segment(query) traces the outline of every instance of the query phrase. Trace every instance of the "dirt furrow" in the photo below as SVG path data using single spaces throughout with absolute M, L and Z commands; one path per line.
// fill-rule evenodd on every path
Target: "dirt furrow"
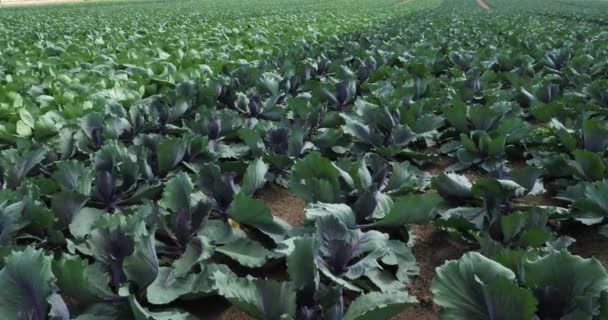
M 477 4 L 481 7 L 487 10 L 490 10 L 491 8 L 491 6 L 484 0 L 477 0 Z

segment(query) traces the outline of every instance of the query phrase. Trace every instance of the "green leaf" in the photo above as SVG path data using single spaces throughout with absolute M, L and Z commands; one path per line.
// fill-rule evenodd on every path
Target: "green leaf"
M 373 292 L 360 296 L 353 301 L 344 316 L 343 320 L 365 320 L 390 319 L 408 307 L 417 303 L 417 299 L 404 292 L 390 292 L 384 293 L 376 292 Z
M 319 242 L 319 249 L 316 255 L 315 261 L 321 272 L 332 280 L 345 287 L 350 290 L 357 291 L 363 291 L 346 279 L 354 280 L 375 269 L 381 269 L 378 259 L 382 257 L 387 253 L 388 249 L 386 245 L 388 241 L 388 235 L 374 230 L 363 232 L 358 229 L 351 229 L 333 216 L 326 216 L 316 221 L 316 236 Z
M 227 275 L 232 275 L 236 276 L 229 268 L 228 266 L 222 264 L 206 263 L 200 265 L 202 270 L 200 273 L 196 274 L 196 279 L 191 290 L 187 297 L 190 298 L 189 294 L 195 296 L 203 294 L 217 294 L 216 285 L 216 281 L 214 275 L 217 271 Z
M 409 192 L 423 189 L 429 186 L 430 178 L 430 174 L 419 169 L 407 162 L 397 163 L 393 164 L 393 169 L 388 181 L 386 188 L 386 191 L 392 195 L 400 195 Z
M 95 141 L 94 132 L 104 127 L 104 116 L 99 113 L 95 112 L 91 112 L 82 117 L 80 125 L 82 130 L 86 136 L 90 141 L 85 143 L 90 143 L 93 141 Z
M 435 277 L 432 282 L 431 289 L 434 296 L 434 302 L 441 307 L 441 319 L 470 319 L 474 320 L 497 319 L 532 319 L 535 311 L 535 301 L 530 292 L 524 289 L 518 288 L 515 282 L 515 274 L 509 269 L 496 262 L 489 259 L 476 252 L 466 253 L 458 260 L 448 262 L 437 269 Z M 507 298 L 502 296 L 507 292 Z
M 483 200 L 486 207 L 493 208 L 503 202 L 510 197 L 519 193 L 523 188 L 518 184 L 509 180 L 497 180 L 489 178 L 480 178 L 475 184 L 472 190 L 474 196 Z
M 264 311 L 264 319 L 286 319 L 293 318 L 296 313 L 296 292 L 294 289 L 292 284 L 288 282 L 280 282 L 272 280 L 266 280 L 262 281 L 257 281 L 256 286 Z
M 596 320 L 608 320 L 608 291 L 603 291 L 599 300 L 599 315 L 598 315 Z
M 558 131 L 557 130 L 556 135 L 564 146 L 570 151 L 574 151 L 576 148 L 577 142 L 576 138 L 572 135 L 566 130 L 562 129 Z
M 335 217 L 347 226 L 355 226 L 356 224 L 355 216 L 352 210 L 348 205 L 344 204 L 315 203 L 314 203 L 307 205 L 305 211 L 306 219 L 311 222 L 315 221 L 326 216 L 333 216 Z
M 292 281 L 297 289 L 308 288 L 314 288 L 318 278 L 318 271 L 314 263 L 315 255 L 315 241 L 310 237 L 303 238 L 294 239 L 294 249 L 289 255 L 286 260 L 287 268 L 291 281 Z
M 376 219 L 381 219 L 385 217 L 390 211 L 393 208 L 394 204 L 393 198 L 389 195 L 385 193 L 376 193 L 376 206 L 372 213 L 371 218 Z
M 464 146 L 465 150 L 471 153 L 475 153 L 479 152 L 479 151 L 474 141 L 465 134 L 461 132 L 460 136 L 462 145 Z
M 158 164 L 159 174 L 163 176 L 165 175 L 182 161 L 186 151 L 187 147 L 183 140 L 177 139 L 168 139 L 158 144 L 157 148 Z
M 255 285 L 251 280 L 240 278 L 219 272 L 215 272 L 213 276 L 216 280 L 216 286 L 219 294 L 230 301 L 234 305 L 238 307 L 242 311 L 257 319 L 264 319 L 264 313 L 262 304 Z M 278 296 L 275 303 L 278 303 Z
M 608 274 L 605 269 L 599 261 L 593 258 L 587 259 L 573 255 L 566 251 L 554 251 L 547 255 L 533 260 L 525 260 L 523 264 L 523 276 L 525 284 L 530 287 L 549 287 L 557 289 L 566 300 L 564 301 L 572 301 L 577 297 L 584 296 L 599 297 L 602 291 L 608 290 Z M 575 273 L 577 277 L 572 277 Z
M 583 140 L 585 149 L 594 152 L 601 153 L 605 152 L 606 146 L 608 143 L 608 127 L 603 119 L 597 118 L 593 118 L 591 119 L 585 119 L 583 122 Z
M 53 195 L 51 202 L 51 208 L 54 214 L 57 219 L 57 228 L 61 230 L 71 224 L 74 218 L 78 215 L 82 208 L 86 203 L 88 199 L 84 196 L 80 194 L 73 192 L 68 192 L 66 191 Z
M 396 266 L 397 270 L 395 274 L 396 278 L 403 283 L 409 283 L 411 277 L 419 274 L 419 268 L 416 263 L 416 259 L 407 244 L 401 241 L 395 240 L 390 240 L 385 244 L 388 250 L 381 260 L 383 264 L 391 266 Z
M 57 168 L 53 174 L 53 178 L 58 182 L 62 189 L 69 191 L 74 191 L 86 196 L 90 195 L 92 181 L 94 176 L 93 172 L 81 162 L 75 161 L 61 161 L 56 164 Z
M 159 203 L 162 207 L 169 209 L 176 213 L 181 209 L 190 209 L 190 197 L 193 190 L 193 185 L 188 175 L 182 172 L 180 172 L 172 177 L 165 185 L 162 197 Z
M 239 138 L 244 141 L 244 142 L 249 148 L 254 156 L 258 156 L 262 154 L 265 148 L 264 142 L 259 132 L 253 129 L 249 128 L 241 128 L 238 132 Z
M 94 94 L 92 97 L 102 99 L 106 102 L 114 101 L 117 102 L 123 102 L 129 105 L 136 101 L 141 99 L 141 95 L 137 92 L 128 88 L 124 87 L 116 87 L 108 89 L 102 90 Z
M 114 298 L 115 295 L 108 285 L 109 281 L 109 274 L 103 271 L 99 264 L 87 264 L 87 262 L 78 256 L 64 254 L 61 258 L 54 261 L 52 266 L 54 275 L 57 277 L 57 285 L 63 294 L 77 301 L 88 303 L 98 302 Z
M 504 153 L 505 151 L 506 136 L 502 135 L 498 135 L 500 136 L 493 138 L 488 146 L 487 154 L 490 156 L 498 156 Z
M 576 150 L 573 152 L 575 157 L 575 161 L 571 163 L 574 168 L 578 174 L 587 180 L 591 181 L 595 181 L 599 180 L 603 178 L 605 174 L 606 168 L 601 156 L 598 154 L 590 151 L 584 150 Z
M 594 213 L 598 213 L 604 216 L 608 215 L 608 197 L 605 195 L 608 195 L 608 182 L 598 182 L 589 184 L 585 188 L 584 196 L 587 198 L 583 201 L 590 202 L 591 206 L 590 210 L 586 210 Z M 578 200 L 576 203 L 575 201 L 574 207 L 577 207 Z
M 473 108 L 469 108 L 469 115 L 471 122 L 475 128 L 480 131 L 490 131 L 503 117 L 502 112 L 493 108 L 486 106 L 480 106 Z
M 227 223 L 220 220 L 212 219 L 207 222 L 199 232 L 199 234 L 202 234 L 209 239 L 215 244 L 223 244 L 228 243 L 240 238 L 247 238 L 246 233 L 240 228 L 234 228 Z
M 372 183 L 372 177 L 370 172 L 365 161 L 359 161 L 359 165 L 357 166 L 356 177 L 358 178 L 357 181 L 359 184 L 359 188 L 364 189 L 366 189 L 370 187 Z
M 407 290 L 406 285 L 397 279 L 395 277 L 392 272 L 384 270 L 376 269 L 371 269 L 364 274 L 371 282 L 374 286 L 378 288 L 382 292 L 394 292 L 399 291 L 406 292 Z
M 522 234 L 518 243 L 522 247 L 542 247 L 548 242 L 552 241 L 554 239 L 554 235 L 549 231 L 545 229 L 536 227 L 538 228 L 530 228 L 524 232 Z
M 273 220 L 271 224 L 263 224 L 251 225 L 256 228 L 260 231 L 272 239 L 276 243 L 283 241 L 287 236 L 288 238 L 289 233 L 292 229 L 291 225 L 287 222 L 281 218 L 277 216 L 273 216 Z
M 268 171 L 269 167 L 262 159 L 258 158 L 250 163 L 243 177 L 241 188 L 241 193 L 251 196 L 266 183 L 266 174 Z
M 590 199 L 581 199 L 576 201 L 572 205 L 572 207 L 575 211 L 573 216 L 575 220 L 579 221 L 583 224 L 588 226 L 597 224 L 602 223 L 605 218 L 605 213 L 601 207 Z
M 542 170 L 536 167 L 530 166 L 523 166 L 525 167 L 514 168 L 510 173 L 511 179 L 515 182 L 521 186 L 526 189 L 526 194 L 538 190 L 539 180 L 538 180 L 542 174 Z M 544 190 L 544 187 L 539 189 Z
M 419 195 L 412 194 L 397 198 L 393 207 L 389 213 L 381 220 L 374 223 L 375 226 L 401 226 L 407 224 L 421 224 L 428 223 L 433 219 L 436 214 L 436 207 L 441 202 L 441 198 L 437 195 L 433 194 Z
M 520 288 L 513 282 L 504 278 L 499 278 L 486 285 L 482 285 L 482 290 L 486 306 L 488 307 L 487 316 L 478 319 L 496 319 L 498 320 L 519 319 L 532 319 L 536 311 L 537 302 L 533 294 L 528 289 Z M 467 318 L 470 319 L 476 319 L 478 318 Z
M 254 199 L 239 192 L 235 197 L 228 211 L 228 215 L 237 222 L 256 228 L 277 242 L 284 240 L 291 227 L 288 223 L 278 217 L 272 215 L 270 209 L 266 206 L 262 200 Z
M 505 243 L 509 242 L 517 237 L 517 236 L 522 230 L 526 225 L 526 216 L 524 216 L 524 213 L 518 212 L 510 214 L 501 216 L 500 223 L 501 231 L 503 235 L 503 239 Z
M 43 147 L 38 149 L 25 152 L 21 155 L 16 152 L 9 154 L 7 153 L 15 149 L 5 151 L 0 158 L 0 162 L 4 156 L 8 161 L 10 163 L 5 166 L 6 182 L 8 188 L 15 188 L 19 186 L 22 181 L 33 168 L 45 159 L 47 153 L 47 149 Z
M 313 152 L 304 158 L 296 162 L 293 168 L 289 183 L 290 191 L 296 196 L 301 198 L 310 203 L 314 202 L 337 203 L 341 203 L 342 192 L 340 191 L 339 172 L 330 161 L 317 152 Z
M 84 207 L 73 217 L 71 222 L 68 227 L 69 227 L 70 232 L 74 237 L 83 239 L 92 232 L 95 222 L 106 212 L 95 208 Z
M 444 115 L 449 123 L 454 127 L 461 133 L 466 133 L 469 131 L 468 124 L 466 105 L 464 103 L 455 101 L 452 107 L 448 108 L 444 111 Z
M 19 108 L 23 106 L 23 98 L 19 93 L 12 91 L 11 91 L 6 94 L 13 102 L 12 106 L 15 108 Z
M 190 274 L 180 277 L 177 276 L 172 268 L 164 267 L 160 267 L 156 279 L 146 288 L 146 295 L 149 302 L 156 305 L 162 305 L 170 303 L 182 296 L 191 292 L 196 280 L 196 275 Z
M 193 81 L 188 80 L 180 83 L 176 85 L 175 90 L 177 96 L 184 97 L 192 99 L 196 97 L 198 89 L 197 84 Z
M 131 311 L 128 303 L 116 304 L 101 303 L 97 303 L 90 306 L 75 318 L 75 320 L 104 320 L 127 319 L 132 319 L 133 315 Z
M 21 319 L 24 317 L 35 319 L 45 319 L 49 312 L 49 306 L 46 299 L 53 293 L 54 278 L 52 272 L 52 258 L 44 255 L 43 251 L 37 250 L 30 246 L 27 246 L 24 251 L 13 251 L 4 261 L 4 266 L 0 272 L 0 286 L 2 290 L 0 293 L 0 319 Z
M 56 118 L 55 112 L 51 111 L 41 116 L 41 117 L 36 120 L 36 125 L 34 129 L 34 136 L 39 139 L 42 139 L 55 137 L 63 125 L 62 120 Z
M 133 315 L 133 320 L 195 320 L 196 317 L 177 309 L 171 309 L 160 312 L 153 312 L 144 307 L 137 301 L 135 297 L 131 295 L 128 299 Z
M 263 201 L 251 198 L 251 197 L 241 193 L 238 193 L 235 197 L 231 206 L 228 211 L 228 214 L 231 218 L 240 223 L 254 226 L 258 225 L 269 224 L 273 223 L 273 217 L 269 208 L 265 205 Z
M 10 245 L 13 240 L 12 237 L 14 233 L 30 224 L 24 217 L 26 205 L 25 201 L 14 202 L 16 203 L 4 202 L 9 200 L 0 199 L 0 225 L 2 226 L 0 230 L 0 245 Z
M 210 263 L 200 264 L 201 272 L 197 274 L 190 273 L 181 277 L 177 276 L 172 268 L 165 267 L 161 267 L 157 277 L 153 283 L 147 288 L 146 295 L 150 303 L 157 305 L 162 305 L 170 303 L 182 297 L 188 300 L 191 296 L 196 296 L 199 294 L 207 294 L 211 293 L 216 294 L 216 282 L 214 276 L 217 272 L 227 276 L 234 276 L 233 272 L 226 266 Z
M 242 265 L 248 267 L 261 267 L 268 259 L 273 254 L 269 250 L 265 248 L 258 242 L 245 238 L 241 238 L 216 248 L 216 251 L 225 255 L 233 259 Z
M 216 285 L 219 293 L 240 309 L 256 319 L 262 320 L 271 319 L 290 319 L 295 317 L 296 309 L 296 293 L 291 283 L 279 282 L 272 280 L 249 280 L 227 275 L 223 273 L 217 272 L 213 274 L 216 281 Z
M 52 293 L 47 299 L 50 309 L 48 316 L 50 320 L 70 320 L 70 313 L 67 306 L 64 301 L 62 297 L 56 293 Z
M 94 228 L 87 240 L 87 243 L 94 258 L 101 263 L 112 273 L 112 280 L 117 288 L 123 280 L 123 272 L 122 265 L 125 258 L 133 254 L 135 243 L 134 237 L 127 233 L 123 225 L 124 223 L 120 216 L 113 215 L 107 219 L 106 223 L 110 225 L 118 225 L 120 226 L 102 227 Z
M 136 242 L 133 254 L 125 258 L 123 264 L 123 269 L 128 279 L 136 283 L 141 291 L 146 288 L 154 281 L 157 276 L 159 267 L 159 263 L 156 252 L 155 243 L 154 232 L 151 232 L 149 235 L 140 237 Z
M 505 249 L 498 253 L 493 256 L 493 261 L 497 262 L 506 267 L 514 272 L 519 272 L 519 270 L 522 270 L 522 266 L 523 262 L 527 259 L 533 260 L 538 259 L 539 255 L 540 254 L 538 250 L 527 250 L 529 251 L 521 250 L 513 250 Z
M 387 253 L 388 249 L 385 245 L 387 243 L 388 239 L 387 235 L 376 231 L 369 231 L 361 238 L 365 240 L 361 247 L 368 247 L 365 249 L 358 249 L 352 256 L 358 256 L 364 252 L 369 252 L 360 260 L 348 267 L 347 271 L 344 275 L 344 277 L 349 279 L 354 280 L 376 270 L 382 269 L 378 261 L 381 258 Z M 371 239 L 364 239 L 368 237 Z
M 33 129 L 35 126 L 35 121 L 31 113 L 24 108 L 20 108 L 19 110 L 19 114 L 22 122 L 28 127 Z
M 211 244 L 209 239 L 203 236 L 196 236 L 189 242 L 184 253 L 183 253 L 181 257 L 173 262 L 174 271 L 176 276 L 179 277 L 185 276 L 195 264 L 208 259 L 212 256 L 214 252 L 214 248 Z
M 16 122 L 16 132 L 18 136 L 23 137 L 29 137 L 32 135 L 33 131 L 32 132 L 32 127 L 28 126 L 26 123 L 21 120 L 20 120 Z
M 432 185 L 438 192 L 441 196 L 448 198 L 472 198 L 472 185 L 467 176 L 450 173 L 442 173 L 438 176 L 432 180 Z
M 460 163 L 454 164 L 447 168 L 446 167 L 446 171 L 457 171 L 465 169 L 469 167 L 475 163 L 477 163 L 481 161 L 480 155 L 476 153 L 471 152 L 464 149 L 458 149 L 456 153 L 457 158 Z
M 501 135 L 506 137 L 506 143 L 509 144 L 518 143 L 522 141 L 528 137 L 533 129 L 533 127 L 530 123 L 523 119 L 518 117 L 509 117 L 502 120 L 498 126 L 496 130 Z

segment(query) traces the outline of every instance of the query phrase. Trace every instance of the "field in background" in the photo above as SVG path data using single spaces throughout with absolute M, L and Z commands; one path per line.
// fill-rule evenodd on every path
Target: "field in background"
M 0 10 L 0 288 L 0 319 L 265 319 L 400 320 L 471 319 L 608 319 L 608 68 L 608 1 L 591 0 L 139 0 L 102 0 L 62 5 L 56 1 L 3 0 Z M 54 5 L 21 6 L 14 4 L 50 3 Z
M 49 4 L 72 3 L 86 2 L 103 1 L 121 1 L 119 0 L 2 0 L 1 2 L 0 0 L 0 5 L 30 5 Z
M 20 5 L 39 4 L 57 3 L 68 2 L 80 2 L 83 0 L 5 0 L 0 3 L 0 4 L 4 4 L 9 5 L 9 4 L 16 5 Z

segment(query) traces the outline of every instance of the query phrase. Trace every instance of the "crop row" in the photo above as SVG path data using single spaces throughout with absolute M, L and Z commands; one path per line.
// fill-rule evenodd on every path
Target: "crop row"
M 497 1 L 495 11 L 484 12 L 465 1 L 448 1 L 430 10 L 437 2 L 414 2 L 409 8 L 364 10 L 373 0 L 341 13 L 309 10 L 306 5 L 283 9 L 262 8 L 229 21 L 222 5 L 205 14 L 190 3 L 165 11 L 152 11 L 140 4 L 86 5 L 100 16 L 69 23 L 84 10 L 67 7 L 60 19 L 42 19 L 40 14 L 17 10 L 5 12 L 8 21 L 26 20 L 24 27 L 0 34 L 0 138 L 3 148 L 0 158 L 0 248 L 2 258 L 0 312 L 4 318 L 59 319 L 186 319 L 194 317 L 175 303 L 218 294 L 257 319 L 387 319 L 416 302 L 406 288 L 419 269 L 410 248 L 416 243 L 409 225 L 431 223 L 453 232 L 477 250 L 439 268 L 431 289 L 445 319 L 601 319 L 605 314 L 608 273 L 597 260 L 580 258 L 567 251 L 574 239 L 562 234 L 572 223 L 582 223 L 601 233 L 608 210 L 606 172 L 608 86 L 607 37 L 600 18 L 573 20 L 569 17 L 585 14 L 564 5 L 561 15 L 528 14 L 539 5 L 517 9 Z M 307 203 L 303 225 L 292 226 L 273 214 L 255 193 L 269 183 L 281 184 Z M 286 261 L 286 281 L 250 276 Z

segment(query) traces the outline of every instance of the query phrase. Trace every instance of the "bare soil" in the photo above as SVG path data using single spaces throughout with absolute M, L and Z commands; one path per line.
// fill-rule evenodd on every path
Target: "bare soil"
M 454 260 L 459 258 L 466 252 L 470 250 L 470 248 L 450 238 L 450 234 L 431 225 L 413 225 L 412 230 L 416 237 L 416 242 L 412 249 L 414 255 L 420 268 L 420 275 L 413 280 L 409 287 L 410 294 L 416 296 L 420 303 L 397 315 L 393 320 L 434 320 L 439 319 L 439 307 L 433 303 L 433 297 L 430 288 L 433 277 L 434 278 L 436 268 L 442 265 L 448 260 Z
M 454 159 L 444 155 L 441 155 L 438 161 L 422 168 L 427 171 L 432 175 L 437 176 L 444 172 L 444 169 L 448 167 L 456 161 Z
M 213 319 L 222 320 L 249 320 L 253 319 L 253 318 L 241 311 L 236 308 L 236 307 L 233 306 L 229 308 L 218 317 Z
M 398 7 L 404 5 L 405 5 L 411 2 L 413 0 L 401 0 L 392 5 L 395 7 Z
M 484 0 L 477 0 L 477 4 L 481 7 L 487 10 L 490 10 L 491 8 L 491 6 Z
M 299 226 L 304 220 L 304 215 L 305 201 L 294 196 L 287 190 L 277 185 L 272 184 L 263 189 L 258 193 L 257 197 L 265 202 L 265 203 L 271 210 L 273 215 L 283 219 L 293 226 Z
M 576 241 L 569 249 L 572 253 L 587 258 L 595 258 L 602 263 L 604 267 L 608 268 L 608 238 L 601 235 L 592 227 L 580 225 L 576 225 L 568 228 L 566 234 L 576 239 Z

